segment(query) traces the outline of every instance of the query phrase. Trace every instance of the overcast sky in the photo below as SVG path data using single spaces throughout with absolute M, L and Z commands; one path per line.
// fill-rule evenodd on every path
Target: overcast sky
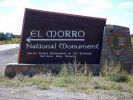
M 42 10 L 59 12 L 75 14 L 82 15 L 97 17 L 107 18 L 107 24 L 111 24 L 125 26 L 130 28 L 130 31 L 133 35 L 133 0 L 0 0 L 0 31 L 5 32 L 12 32 L 15 34 L 21 34 L 22 23 L 23 21 L 24 9 L 27 8 L 39 9 Z

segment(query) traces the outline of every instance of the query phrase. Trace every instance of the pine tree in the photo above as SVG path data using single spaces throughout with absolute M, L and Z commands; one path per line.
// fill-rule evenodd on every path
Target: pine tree
M 117 49 L 118 42 L 118 38 L 115 34 L 113 37 L 113 49 Z

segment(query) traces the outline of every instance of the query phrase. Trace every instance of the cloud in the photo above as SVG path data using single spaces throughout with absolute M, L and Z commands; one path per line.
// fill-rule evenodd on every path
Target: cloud
M 8 32 L 12 32 L 16 34 L 20 34 L 21 32 L 23 18 L 24 12 L 24 8 L 29 7 L 27 8 L 31 8 L 43 10 L 52 11 L 58 12 L 75 14 L 89 16 L 100 17 L 107 18 L 107 23 L 110 24 L 115 24 L 120 25 L 127 26 L 127 25 L 131 27 L 132 23 L 128 23 L 130 17 L 133 16 L 133 14 L 132 12 L 128 13 L 130 12 L 123 13 L 118 12 L 120 10 L 115 8 L 117 7 L 113 6 L 113 3 L 110 3 L 109 0 L 70 0 L 67 2 L 66 2 L 63 0 L 59 2 L 59 1 L 49 0 L 50 1 L 45 0 L 47 1 L 39 0 L 41 1 L 25 0 L 4 0 L 0 2 L 0 31 Z M 133 2 L 130 2 L 130 4 L 126 2 L 119 4 L 119 7 L 124 7 L 128 5 L 128 7 L 131 7 Z M 121 14 L 126 14 L 124 15 L 119 15 Z M 114 14 L 114 10 L 116 10 L 115 12 Z M 117 11 L 118 13 L 117 15 Z M 113 12 L 110 12 L 111 11 Z
M 60 12 L 64 12 L 69 6 L 68 4 L 62 3 L 49 3 L 45 6 L 46 10 L 56 11 Z
M 0 2 L 0 7 L 22 7 L 23 6 L 24 7 L 33 5 L 29 2 L 31 0 L 12 0 L 14 1 L 10 0 L 4 0 Z
M 21 32 L 23 18 L 24 12 L 25 7 L 31 7 L 35 6 L 33 4 L 28 1 L 30 0 L 3 0 L 5 1 L 1 1 L 0 4 L 0 31 L 7 32 L 13 32 L 15 34 L 20 34 Z M 8 9 L 6 12 L 6 10 L 5 10 L 6 14 L 5 12 L 4 14 L 4 9 L 7 9 Z M 14 9 L 12 11 L 7 11 L 9 10 L 11 10 L 9 9 Z
M 119 4 L 118 7 L 121 8 L 129 8 L 133 7 L 133 2 L 123 2 Z
M 65 9 L 69 6 L 68 5 L 64 3 L 47 3 L 45 6 L 41 4 L 40 6 L 37 4 L 32 2 L 32 0 L 3 0 L 5 1 L 1 1 L 0 4 L 0 31 L 7 32 L 13 32 L 15 34 L 21 34 L 22 25 L 24 13 L 24 9 L 26 8 L 30 8 L 41 9 L 51 11 L 49 10 L 54 11 L 58 11 L 62 12 L 66 11 L 67 12 Z M 12 9 L 11 11 L 9 10 Z M 5 9 L 7 10 L 4 10 Z
M 76 4 L 74 4 L 78 6 L 78 8 L 74 9 L 73 9 L 69 12 L 72 12 L 78 14 L 90 16 L 101 17 L 105 17 L 105 13 L 109 10 L 107 9 L 111 9 L 113 7 L 112 3 L 111 3 L 106 0 L 100 0 L 102 1 L 96 0 L 75 0 Z
M 126 22 L 126 18 L 121 16 L 109 16 L 111 17 L 108 16 L 107 24 L 112 24 L 119 25 L 123 26 L 121 25 L 125 26 Z
M 43 1 L 35 3 L 35 1 L 33 4 L 32 0 L 5 0 L 0 2 L 0 23 L 1 21 L 0 27 L 0 31 L 9 32 L 13 32 L 15 34 L 20 34 L 21 32 L 22 24 L 23 20 L 24 8 L 28 7 L 31 8 L 40 9 L 44 10 L 60 12 L 67 13 L 78 14 L 85 15 L 89 15 L 93 16 L 102 17 L 102 13 L 104 12 L 105 8 L 108 8 L 112 6 L 104 0 L 98 5 L 96 2 L 100 2 L 97 0 L 96 0 L 89 2 L 86 0 L 75 0 L 75 5 L 71 3 L 59 2 L 47 2 Z M 5 9 L 13 9 L 13 10 L 8 12 L 7 10 L 3 10 Z M 45 5 L 45 6 L 43 5 L 44 3 Z M 95 2 L 96 4 L 95 6 Z
M 77 3 L 81 4 L 85 4 L 91 7 L 92 6 L 98 9 L 99 8 L 112 8 L 113 7 L 112 3 L 110 3 L 106 0 L 99 0 L 101 1 L 97 0 L 76 0 L 77 2 Z
M 133 11 L 132 13 L 130 12 L 125 15 L 129 16 L 133 16 Z

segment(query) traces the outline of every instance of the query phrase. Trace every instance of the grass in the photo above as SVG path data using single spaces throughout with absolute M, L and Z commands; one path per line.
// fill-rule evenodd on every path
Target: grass
M 101 74 L 103 76 L 112 81 L 119 82 L 127 82 L 129 80 L 128 73 L 124 70 L 123 70 L 119 64 L 115 64 L 111 63 L 113 64 L 106 64 L 102 67 Z
M 88 94 L 95 93 L 120 93 L 124 92 L 133 94 L 133 75 L 131 75 L 125 74 L 124 78 L 128 78 L 128 79 L 123 81 L 116 81 L 115 78 L 116 77 L 121 80 L 122 79 L 120 78 L 124 76 L 119 76 L 121 74 L 115 74 L 118 73 L 123 73 L 122 74 L 126 72 L 120 71 L 120 66 L 118 65 L 105 65 L 102 69 L 101 75 L 98 77 L 94 77 L 91 73 L 91 69 L 87 72 L 86 67 L 89 67 L 85 65 L 84 67 L 79 70 L 78 71 L 80 64 L 78 63 L 73 65 L 73 66 L 69 64 L 69 65 L 64 64 L 60 73 L 56 76 L 52 75 L 51 73 L 47 74 L 42 74 L 36 75 L 32 77 L 22 76 L 23 75 L 18 75 L 14 78 L 11 79 L 4 77 L 3 73 L 0 73 L 0 84 L 4 85 L 8 87 L 15 87 L 34 86 L 40 89 L 41 89 L 45 90 L 50 88 L 51 87 L 63 87 L 70 91 L 77 92 L 83 92 Z M 69 68 L 71 66 L 74 68 Z M 114 79 L 111 79 L 111 77 L 113 77 Z M 90 73 L 91 74 L 85 74 L 88 73 Z M 115 76 L 111 76 L 112 75 L 113 75 Z
M 44 89 L 48 89 L 49 84 L 51 84 L 51 79 L 49 79 L 53 77 L 45 77 L 42 75 L 37 75 L 31 78 L 25 76 L 25 77 L 21 75 L 17 75 L 15 78 L 11 79 L 5 78 L 3 74 L 0 74 L 0 84 L 4 85 L 8 87 L 19 87 L 32 86 L 36 86 L 37 88 Z
M 0 41 L 0 45 L 7 44 L 16 44 L 20 43 L 20 38 L 12 38 L 12 39 Z
M 64 87 L 69 90 L 71 91 L 78 92 L 84 92 L 88 94 L 93 93 L 100 93 L 102 91 L 104 93 L 111 91 L 113 91 L 113 93 L 117 92 L 121 93 L 122 92 L 132 93 L 133 95 L 133 76 L 129 76 L 129 81 L 125 83 L 121 82 L 117 82 L 108 80 L 104 77 L 96 77 L 78 76 L 55 76 L 37 75 L 35 76 L 30 78 L 28 77 L 24 77 L 20 75 L 16 76 L 15 78 L 11 79 L 5 78 L 1 73 L 0 78 L 0 84 L 4 85 L 8 87 L 18 87 L 33 86 L 37 87 L 39 89 L 45 90 L 50 88 L 51 86 L 54 87 Z

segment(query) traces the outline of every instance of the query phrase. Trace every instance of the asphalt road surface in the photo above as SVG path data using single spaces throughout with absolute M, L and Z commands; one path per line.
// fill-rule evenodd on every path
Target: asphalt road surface
M 10 44 L 8 45 L 0 45 L 0 71 L 4 71 L 7 64 L 10 63 L 16 63 L 17 61 L 18 53 L 19 47 L 18 49 L 19 45 L 17 44 Z
M 19 44 L 6 44 L 4 45 L 0 45 L 0 51 L 11 49 L 18 47 L 19 47 Z

